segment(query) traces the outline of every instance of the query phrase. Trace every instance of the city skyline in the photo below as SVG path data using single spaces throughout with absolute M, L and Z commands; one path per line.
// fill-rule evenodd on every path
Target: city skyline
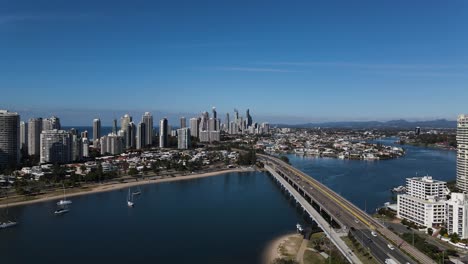
M 8 2 L 0 15 L 0 48 L 2 57 L 0 68 L 4 77 L 0 81 L 2 108 L 23 113 L 23 109 L 39 109 L 50 108 L 48 116 L 69 110 L 89 109 L 115 111 L 117 118 L 137 104 L 141 111 L 169 113 L 198 113 L 207 105 L 216 104 L 220 113 L 231 112 L 232 102 L 240 109 L 249 108 L 265 121 L 276 123 L 294 119 L 293 123 L 328 121 L 448 118 L 454 120 L 459 113 L 467 112 L 463 106 L 468 94 L 466 73 L 468 52 L 465 48 L 468 42 L 463 26 L 467 21 L 468 2 L 460 1 L 442 3 L 435 1 L 395 1 L 386 4 L 369 1 L 354 2 L 352 6 L 334 2 L 320 3 L 310 2 L 299 5 L 272 3 L 267 7 L 255 1 L 247 7 L 242 3 L 223 3 L 212 1 L 179 4 L 144 1 L 134 4 L 111 5 L 86 1 L 71 5 L 59 2 L 40 5 L 33 1 Z M 67 123 L 74 117 L 71 113 L 60 117 Z M 177 91 L 177 98 L 171 98 L 171 91 Z M 73 101 L 68 95 L 65 91 L 73 92 Z

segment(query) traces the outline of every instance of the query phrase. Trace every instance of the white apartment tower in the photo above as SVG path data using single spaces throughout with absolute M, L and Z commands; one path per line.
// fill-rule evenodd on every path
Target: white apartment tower
M 415 177 L 407 179 L 407 193 L 402 195 L 398 195 L 397 200 L 397 217 L 402 218 L 423 226 L 432 227 L 433 225 L 442 224 L 445 219 L 445 206 L 446 196 L 449 192 L 446 186 L 446 182 L 435 180 L 433 180 L 431 176 L 427 176 L 423 177 Z
M 23 122 L 20 122 L 20 149 L 27 152 L 28 136 L 27 138 L 28 132 L 27 127 L 28 129 L 27 123 Z
M 145 146 L 151 146 L 153 143 L 153 117 L 150 112 L 145 112 L 143 116 L 142 117 L 142 122 L 146 124 L 145 125 L 146 130 L 145 135 L 146 137 L 144 142 L 145 144 Z
M 457 137 L 456 135 L 457 143 L 457 166 L 456 170 L 457 174 L 456 183 L 457 188 L 463 192 L 468 192 L 468 114 L 458 115 L 457 130 Z
M 198 138 L 199 136 L 199 127 L 200 119 L 198 118 L 191 118 L 190 121 L 190 126 L 191 136 Z
M 189 149 L 190 147 L 190 136 L 191 138 L 190 129 L 188 128 L 182 128 L 177 130 L 178 140 L 178 149 Z
M 449 234 L 457 233 L 462 240 L 468 238 L 468 194 L 462 193 L 452 193 L 450 200 L 446 201 L 446 224 L 447 230 Z

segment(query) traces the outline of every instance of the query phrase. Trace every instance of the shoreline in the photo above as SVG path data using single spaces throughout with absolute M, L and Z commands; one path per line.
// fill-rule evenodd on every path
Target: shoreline
M 263 264 L 270 264 L 277 258 L 281 258 L 282 256 L 280 252 L 279 251 L 280 247 L 286 240 L 292 236 L 297 235 L 297 233 L 295 232 L 290 232 L 292 233 L 287 233 L 278 237 L 274 239 L 269 242 L 264 250 L 262 261 Z
M 169 178 L 155 179 L 142 180 L 131 182 L 115 183 L 103 184 L 101 185 L 97 184 L 90 187 L 89 189 L 67 194 L 67 198 L 85 195 L 117 190 L 131 187 L 144 185 L 186 180 L 196 179 L 208 177 L 217 176 L 228 173 L 239 172 L 251 172 L 256 171 L 256 169 L 242 168 L 235 168 L 233 169 L 229 169 L 217 171 L 191 175 L 179 176 Z M 36 198 L 29 200 L 22 201 L 10 203 L 9 202 L 8 207 L 20 206 L 43 202 L 54 200 L 62 198 L 62 194 L 55 194 L 51 195 L 46 195 L 43 197 Z M 0 204 L 0 208 L 5 208 L 8 204 Z

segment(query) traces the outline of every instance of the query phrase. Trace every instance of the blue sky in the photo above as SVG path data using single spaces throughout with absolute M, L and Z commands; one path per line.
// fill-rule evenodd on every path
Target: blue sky
M 0 107 L 20 112 L 25 116 L 53 113 L 59 115 L 66 124 L 72 124 L 78 115 L 87 120 L 99 114 L 120 116 L 127 111 L 153 111 L 160 114 L 197 113 L 216 106 L 221 115 L 235 107 L 243 112 L 247 108 L 262 121 L 298 123 L 311 121 L 366 120 L 455 118 L 458 113 L 468 112 L 468 1 L 255 1 L 79 1 L 3 0 L 0 6 Z

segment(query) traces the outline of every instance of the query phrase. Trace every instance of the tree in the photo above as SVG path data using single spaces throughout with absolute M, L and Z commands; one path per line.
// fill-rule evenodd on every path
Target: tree
M 271 263 L 274 264 L 300 264 L 297 261 L 289 259 L 281 258 L 277 258 Z
M 128 170 L 128 174 L 131 176 L 136 176 L 138 174 L 138 170 L 135 168 L 131 168 Z
M 433 232 L 433 229 L 432 228 L 428 228 L 427 231 L 430 236 L 432 236 Z
M 284 162 L 288 164 L 290 164 L 290 160 L 289 159 L 287 156 L 280 156 L 279 158 Z
M 458 234 L 456 233 L 454 233 L 449 236 L 450 237 L 450 241 L 454 243 L 456 243 L 460 242 L 460 238 Z

